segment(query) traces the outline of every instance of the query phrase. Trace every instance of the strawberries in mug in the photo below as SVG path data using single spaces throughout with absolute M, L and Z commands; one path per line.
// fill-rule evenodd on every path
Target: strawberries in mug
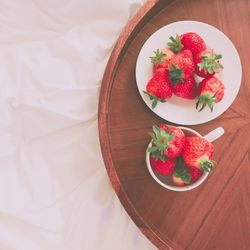
M 188 169 L 184 162 L 182 160 L 178 160 L 178 164 L 174 170 L 174 172 L 172 176 L 172 180 L 175 185 L 178 186 L 185 186 L 191 183 L 191 178 L 189 172 L 188 174 Z
M 181 154 L 185 141 L 185 136 L 183 131 L 179 128 L 174 126 L 163 124 L 159 126 L 153 125 L 153 132 L 149 133 L 152 139 L 152 146 L 148 148 L 148 152 L 150 152 L 151 156 L 165 160 L 166 156 L 168 158 L 175 158 Z
M 159 159 L 154 157 L 150 157 L 150 163 L 153 169 L 157 172 L 163 176 L 167 176 L 172 174 L 174 170 L 174 168 L 176 164 L 176 160 L 174 159 L 167 159 L 167 158 L 163 160 L 164 159 L 159 158 Z
M 172 177 L 172 181 L 173 181 L 175 185 L 180 186 L 185 186 L 194 182 L 198 180 L 202 174 L 202 171 L 197 168 L 191 168 L 186 165 L 184 161 L 180 158 L 178 158 L 177 163 L 178 165 L 175 167 L 174 172 Z
M 185 142 L 183 149 L 182 154 L 183 159 L 187 166 L 191 168 L 196 168 L 202 171 L 208 172 L 212 170 L 215 165 L 215 163 L 212 159 L 214 149 L 213 144 L 209 142 L 205 139 L 201 137 L 196 136 L 194 137 L 186 137 Z
M 176 186 L 184 186 L 189 185 L 197 181 L 203 174 L 203 172 L 210 172 L 215 167 L 216 163 L 212 158 L 214 149 L 213 144 L 202 137 L 198 136 L 190 136 L 190 133 L 184 134 L 185 129 L 165 124 L 158 125 L 160 126 L 153 125 L 153 132 L 148 133 L 152 139 L 150 146 L 148 148 L 150 164 L 152 169 L 163 176 L 171 175 L 172 181 Z

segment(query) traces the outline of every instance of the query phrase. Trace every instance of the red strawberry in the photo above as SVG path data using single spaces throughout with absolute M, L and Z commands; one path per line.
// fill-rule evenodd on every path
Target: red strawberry
M 206 49 L 206 45 L 203 39 L 196 33 L 192 32 L 188 32 L 181 35 L 181 42 L 184 47 L 184 48 L 188 49 L 192 51 L 193 55 L 195 55 L 200 52 L 205 50 Z
M 204 109 L 206 105 L 210 108 L 211 112 L 213 111 L 213 107 L 214 103 L 217 103 L 221 101 L 224 95 L 224 92 L 225 88 L 223 84 L 219 79 L 214 76 L 211 77 L 203 80 L 200 82 L 197 93 L 198 99 L 197 103 L 196 104 L 196 108 L 199 112 Z M 198 107 L 201 106 L 201 108 Z
M 189 166 L 188 170 L 188 174 L 189 173 L 191 178 L 190 181 L 192 183 L 196 181 L 201 176 L 202 172 L 200 169 L 196 168 L 190 168 Z
M 155 52 L 154 50 L 154 56 L 150 57 L 152 64 L 153 62 L 154 67 L 154 71 L 159 68 L 167 68 L 169 64 L 169 61 L 172 57 L 174 53 L 170 50 L 166 48 L 164 48 L 160 51 L 158 48 Z
M 185 186 L 191 183 L 191 177 L 189 173 L 188 172 L 188 168 L 185 163 L 181 158 L 178 158 L 176 167 L 175 167 L 173 175 L 172 174 L 172 179 L 175 185 L 180 186 Z
M 186 137 L 185 143 L 183 148 L 182 155 L 184 161 L 187 165 L 188 167 L 193 168 L 197 168 L 203 171 L 209 172 L 213 167 L 214 167 L 215 163 L 212 159 L 213 151 L 214 149 L 212 144 L 205 139 L 201 137 L 195 136 L 197 137 Z
M 152 138 L 153 142 L 152 146 L 147 150 L 151 153 L 152 157 L 153 156 L 157 158 L 165 159 L 165 157 L 170 158 L 174 158 L 180 155 L 185 142 L 185 136 L 183 131 L 179 128 L 172 126 L 164 124 L 163 124 L 158 127 L 155 125 L 153 125 L 153 129 L 154 133 L 149 133 Z
M 147 90 L 143 92 L 149 96 L 152 102 L 152 109 L 154 109 L 158 102 L 158 101 L 163 102 L 164 102 L 169 98 L 172 96 L 173 88 L 171 82 L 171 81 L 168 75 L 168 71 L 166 69 L 160 68 L 161 69 L 157 69 L 152 77 L 147 84 L 146 89 Z
M 150 163 L 153 169 L 159 173 L 160 174 L 164 176 L 166 176 L 172 174 L 175 166 L 176 164 L 176 160 L 174 159 L 165 159 L 165 160 L 154 158 L 156 157 L 150 157 Z
M 165 60 L 168 59 L 172 58 L 172 57 L 174 54 L 171 50 L 167 48 L 163 48 L 162 51 L 163 54 L 164 52 L 165 56 Z
M 179 159 L 177 162 L 178 165 L 175 167 L 173 176 L 172 177 L 173 182 L 178 186 L 185 186 L 198 180 L 202 173 L 202 171 L 197 168 L 193 168 L 187 167 L 183 160 Z
M 206 77 L 206 78 L 215 74 L 216 73 L 220 72 L 221 69 L 223 69 L 223 66 L 221 65 L 219 60 L 222 58 L 222 55 L 214 53 L 213 51 L 206 50 L 199 53 L 194 57 L 195 65 L 196 69 L 195 70 L 197 75 L 201 76 L 202 77 Z
M 188 181 L 187 183 L 183 181 L 183 178 L 179 176 L 177 178 L 177 175 L 173 174 L 172 176 L 172 180 L 175 185 L 178 186 L 185 186 L 189 184 L 191 182 Z M 189 178 L 191 177 L 186 177 Z
M 183 80 L 183 82 L 181 82 L 177 83 L 175 87 L 173 89 L 173 93 L 177 96 L 187 99 L 194 99 L 196 96 L 196 83 L 193 76 L 192 76 L 188 78 Z
M 168 45 L 169 49 L 164 49 L 161 53 L 158 48 L 158 50 L 154 52 L 156 56 L 152 57 L 151 56 L 151 60 L 155 65 L 159 65 L 154 68 L 164 67 L 168 69 L 169 69 L 170 79 L 175 83 L 180 81 L 184 78 L 186 78 L 192 76 L 195 70 L 195 64 L 194 66 L 193 56 L 191 51 L 187 49 L 182 50 L 183 46 L 181 43 L 180 38 L 177 34 L 176 38 L 170 37 L 171 42 L 168 43 Z M 176 67 L 181 69 L 181 73 L 180 71 L 176 72 L 176 70 L 170 70 L 171 69 Z
M 184 78 L 187 78 L 192 76 L 195 70 L 195 67 L 192 54 L 190 50 L 185 49 L 180 52 L 181 53 L 176 54 L 170 59 L 169 74 L 172 81 L 174 83 L 178 82 Z M 183 73 L 176 72 L 176 68 L 180 68 Z

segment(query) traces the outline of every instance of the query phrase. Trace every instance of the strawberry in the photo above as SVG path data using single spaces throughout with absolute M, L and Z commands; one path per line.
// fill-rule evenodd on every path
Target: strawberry
M 196 104 L 196 108 L 199 112 L 204 109 L 206 105 L 210 108 L 211 112 L 213 111 L 213 107 L 214 103 L 217 103 L 221 101 L 224 95 L 224 92 L 225 88 L 223 84 L 219 79 L 214 76 L 211 77 L 203 80 L 200 82 L 197 93 L 198 99 L 197 103 Z M 201 107 L 201 108 L 198 107 L 202 106 Z
M 176 173 L 172 175 L 172 179 L 173 183 L 177 186 L 185 186 L 189 184 L 191 182 L 187 181 L 188 182 L 183 181 L 183 178 L 179 176 L 178 177 L 178 173 L 177 175 Z M 191 177 L 186 177 L 189 178 Z
M 172 126 L 164 124 L 163 124 L 159 126 L 153 125 L 153 132 L 149 133 L 152 138 L 152 146 L 148 148 L 148 150 L 151 154 L 153 157 L 160 158 L 164 160 L 166 158 L 164 157 L 171 158 L 175 158 L 181 154 L 185 141 L 185 136 L 183 131 L 179 128 Z
M 171 52 L 173 51 L 167 48 L 163 48 L 162 51 L 163 54 L 164 52 L 165 56 L 165 60 L 170 59 L 171 59 L 174 54 L 175 53 Z
M 214 149 L 212 144 L 205 139 L 201 137 L 195 136 L 197 137 L 186 137 L 185 143 L 183 148 L 182 155 L 184 161 L 187 165 L 188 167 L 193 168 L 197 168 L 203 171 L 209 172 L 214 167 L 215 163 L 212 159 L 213 151 Z
M 154 158 L 156 157 L 150 157 L 150 163 L 153 169 L 154 170 L 160 174 L 164 176 L 166 176 L 172 174 L 175 166 L 176 164 L 176 160 L 174 159 L 165 159 L 165 160 Z
M 206 45 L 204 41 L 197 33 L 192 32 L 188 32 L 181 35 L 181 42 L 184 47 L 185 48 L 191 50 L 194 56 L 198 53 L 205 50 L 206 49 Z
M 169 78 L 167 69 L 161 68 L 159 69 L 157 69 L 152 77 L 147 84 L 146 89 L 146 91 L 144 91 L 145 94 L 149 96 L 149 97 L 152 102 L 152 109 L 154 109 L 159 101 L 161 102 L 165 102 L 166 100 L 172 96 L 173 89 L 170 78 Z
M 170 59 L 169 74 L 169 75 L 171 79 L 174 84 L 177 82 L 181 81 L 183 78 L 187 78 L 192 76 L 195 70 L 195 67 L 192 54 L 190 50 L 186 49 L 185 49 L 180 52 L 181 53 L 176 54 Z M 182 73 L 177 71 L 176 72 L 176 68 L 181 69 Z
M 187 99 L 194 99 L 196 96 L 196 83 L 193 76 L 190 77 L 185 79 L 181 82 L 177 83 L 176 85 L 173 89 L 173 93 L 177 96 Z
M 223 66 L 221 65 L 219 60 L 222 58 L 222 55 L 218 54 L 218 55 L 212 50 L 205 50 L 195 55 L 194 60 L 196 69 L 195 70 L 196 74 L 202 77 L 209 77 L 215 74 L 215 73 L 219 73 L 222 68 L 223 70 Z
M 185 186 L 194 182 L 197 180 L 198 180 L 202 173 L 202 171 L 197 168 L 189 168 L 182 159 L 178 159 L 177 164 L 179 164 L 175 167 L 174 172 L 172 178 L 173 182 L 178 186 Z
M 182 70 L 183 74 L 179 75 L 181 73 L 172 72 L 170 71 L 171 80 L 175 83 L 181 80 L 184 78 L 192 76 L 195 70 L 195 64 L 194 66 L 193 56 L 191 51 L 187 49 L 182 50 L 183 46 L 180 41 L 180 38 L 177 34 L 176 38 L 170 37 L 171 42 L 168 43 L 168 45 L 169 49 L 165 48 L 160 52 L 159 48 L 158 50 L 154 51 L 155 56 L 151 57 L 151 61 L 154 65 L 154 70 L 159 68 L 163 68 L 170 69 L 174 67 L 178 67 Z
M 153 62 L 154 67 L 154 71 L 159 68 L 167 68 L 169 64 L 169 62 L 172 57 L 174 53 L 169 49 L 165 48 L 164 48 L 160 51 L 158 48 L 155 52 L 154 50 L 154 56 L 150 57 L 152 64 Z
M 184 161 L 180 158 L 177 158 L 177 161 L 176 166 L 174 170 L 174 172 L 172 176 L 172 179 L 175 185 L 180 186 L 185 186 L 191 182 L 191 177 L 189 173 L 188 172 L 188 168 Z
M 190 181 L 192 183 L 196 181 L 201 176 L 202 172 L 201 170 L 197 168 L 193 168 L 189 167 L 188 169 L 188 173 L 189 173 L 191 178 Z

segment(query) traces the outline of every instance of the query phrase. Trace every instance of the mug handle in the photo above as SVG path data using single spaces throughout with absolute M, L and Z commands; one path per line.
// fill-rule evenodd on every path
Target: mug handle
M 219 127 L 215 129 L 208 133 L 207 135 L 203 136 L 203 139 L 204 137 L 207 141 L 212 142 L 216 140 L 223 135 L 225 131 L 224 130 L 222 127 Z

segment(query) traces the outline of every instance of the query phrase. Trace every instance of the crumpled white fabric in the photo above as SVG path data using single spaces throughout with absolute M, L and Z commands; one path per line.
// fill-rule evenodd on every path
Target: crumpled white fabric
M 144 237 L 127 215 L 115 194 L 109 182 L 100 152 L 97 122 L 98 100 L 102 76 L 113 45 L 128 20 L 143 3 L 138 0 L 90 0 L 36 0 L 8 1 L 0 0 L 0 131 L 0 249 L 41 250 L 89 250 L 102 249 L 107 250 L 154 249 L 153 245 Z

